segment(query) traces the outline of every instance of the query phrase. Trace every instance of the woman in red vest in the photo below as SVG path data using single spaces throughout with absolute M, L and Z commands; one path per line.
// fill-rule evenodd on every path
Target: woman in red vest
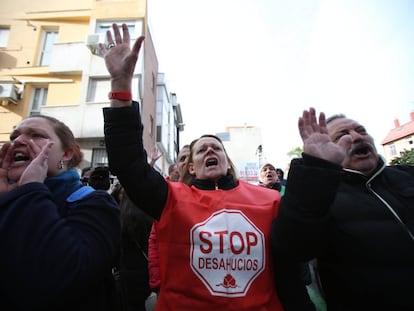
M 131 200 L 139 207 L 159 221 L 157 234 L 160 256 L 161 288 L 158 299 L 156 310 L 238 310 L 283 310 L 275 289 L 273 268 L 271 259 L 269 238 L 272 219 L 277 215 L 280 198 L 280 193 L 237 180 L 235 168 L 219 138 L 213 135 L 205 135 L 191 142 L 189 156 L 181 183 L 168 181 L 148 164 L 142 138 L 143 129 L 138 104 L 131 101 L 131 83 L 134 69 L 144 37 L 140 37 L 130 50 L 128 26 L 122 25 L 122 37 L 118 25 L 113 24 L 114 37 L 107 31 L 108 46 L 100 45 L 100 49 L 111 77 L 110 108 L 104 108 L 105 138 L 111 171 L 116 174 Z

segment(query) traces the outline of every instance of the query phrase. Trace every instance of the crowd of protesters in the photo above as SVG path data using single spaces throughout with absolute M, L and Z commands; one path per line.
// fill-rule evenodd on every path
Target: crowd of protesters
M 0 297 L 0 310 L 92 310 L 125 311 L 180 310 L 311 311 L 414 310 L 413 290 L 414 264 L 414 168 L 408 165 L 388 166 L 376 150 L 373 139 L 361 123 L 340 114 L 327 118 L 322 111 L 318 117 L 314 108 L 305 109 L 298 119 L 298 130 L 303 142 L 302 157 L 291 161 L 287 179 L 283 170 L 268 162 L 260 168 L 256 185 L 238 179 L 235 167 L 219 137 L 208 133 L 196 138 L 179 152 L 176 163 L 172 163 L 166 177 L 153 167 L 161 156 L 156 149 L 147 154 L 143 142 L 143 126 L 138 102 L 130 99 L 133 72 L 145 37 L 139 37 L 131 48 L 128 26 L 113 24 L 113 32 L 107 31 L 107 45 L 100 44 L 100 50 L 111 78 L 110 106 L 103 109 L 104 130 L 109 166 L 84 170 L 82 177 L 78 172 L 83 156 L 71 130 L 62 122 L 49 116 L 39 115 L 24 118 L 12 131 L 10 140 L 0 148 Z

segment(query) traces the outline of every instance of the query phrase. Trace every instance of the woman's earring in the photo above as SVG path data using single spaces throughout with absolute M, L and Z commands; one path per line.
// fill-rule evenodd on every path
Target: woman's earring
M 62 169 L 64 164 L 63 160 L 60 160 L 59 163 L 58 168 L 61 169 Z

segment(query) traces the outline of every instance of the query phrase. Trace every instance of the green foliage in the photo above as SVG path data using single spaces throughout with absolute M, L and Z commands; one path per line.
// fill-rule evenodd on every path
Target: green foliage
M 399 157 L 394 158 L 390 163 L 390 165 L 414 165 L 414 149 L 408 150 L 405 149 L 401 154 L 401 156 Z
M 287 155 L 291 158 L 301 158 L 302 156 L 303 148 L 301 147 L 297 147 L 293 149 L 288 152 Z

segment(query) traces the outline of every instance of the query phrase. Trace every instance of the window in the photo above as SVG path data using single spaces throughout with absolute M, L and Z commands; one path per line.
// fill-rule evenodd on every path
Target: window
M 87 96 L 86 102 L 108 102 L 108 93 L 111 88 L 110 81 L 109 77 L 107 78 L 90 78 Z
M 133 20 L 101 21 L 97 21 L 96 24 L 94 33 L 99 35 L 99 41 L 107 45 L 107 41 L 106 32 L 109 30 L 113 34 L 112 24 L 115 23 L 121 28 L 122 24 L 127 24 L 130 35 L 132 45 L 135 39 L 144 34 L 144 26 L 143 19 L 139 19 L 137 20 Z
M 123 20 L 125 21 L 119 21 L 101 22 L 97 22 L 96 27 L 95 33 L 100 34 L 101 40 L 102 38 L 106 44 L 107 42 L 106 33 L 109 29 L 113 34 L 112 24 L 115 23 L 121 28 L 122 24 L 124 23 L 128 25 L 128 29 L 131 37 L 131 39 L 135 38 L 135 32 L 136 22 L 134 21 L 127 21 Z
M 108 158 L 107 154 L 106 149 L 102 148 L 93 148 L 92 153 L 92 158 L 91 165 L 92 167 L 103 166 L 108 166 Z
M 89 84 L 88 88 L 86 102 L 95 102 L 100 103 L 109 102 L 108 96 L 108 92 L 109 92 L 111 88 L 110 81 L 110 77 L 90 77 Z M 135 97 L 138 91 L 137 88 L 139 82 L 140 76 L 136 75 L 132 81 L 132 89 L 133 97 Z
M 391 156 L 395 156 L 397 154 L 395 145 L 394 144 L 390 144 L 389 146 L 390 148 L 390 152 Z
M 44 87 L 37 87 L 33 89 L 32 95 L 29 115 L 37 115 L 41 113 L 41 108 L 45 106 L 46 106 L 48 90 L 48 88 Z
M 58 32 L 54 30 L 45 30 L 43 33 L 43 41 L 41 47 L 40 55 L 39 60 L 39 65 L 42 66 L 48 66 L 50 63 L 51 56 L 52 50 L 54 44 L 57 40 Z
M 0 48 L 3 48 L 7 47 L 8 43 L 9 36 L 10 32 L 10 28 L 6 27 L 4 27 L 0 26 Z

